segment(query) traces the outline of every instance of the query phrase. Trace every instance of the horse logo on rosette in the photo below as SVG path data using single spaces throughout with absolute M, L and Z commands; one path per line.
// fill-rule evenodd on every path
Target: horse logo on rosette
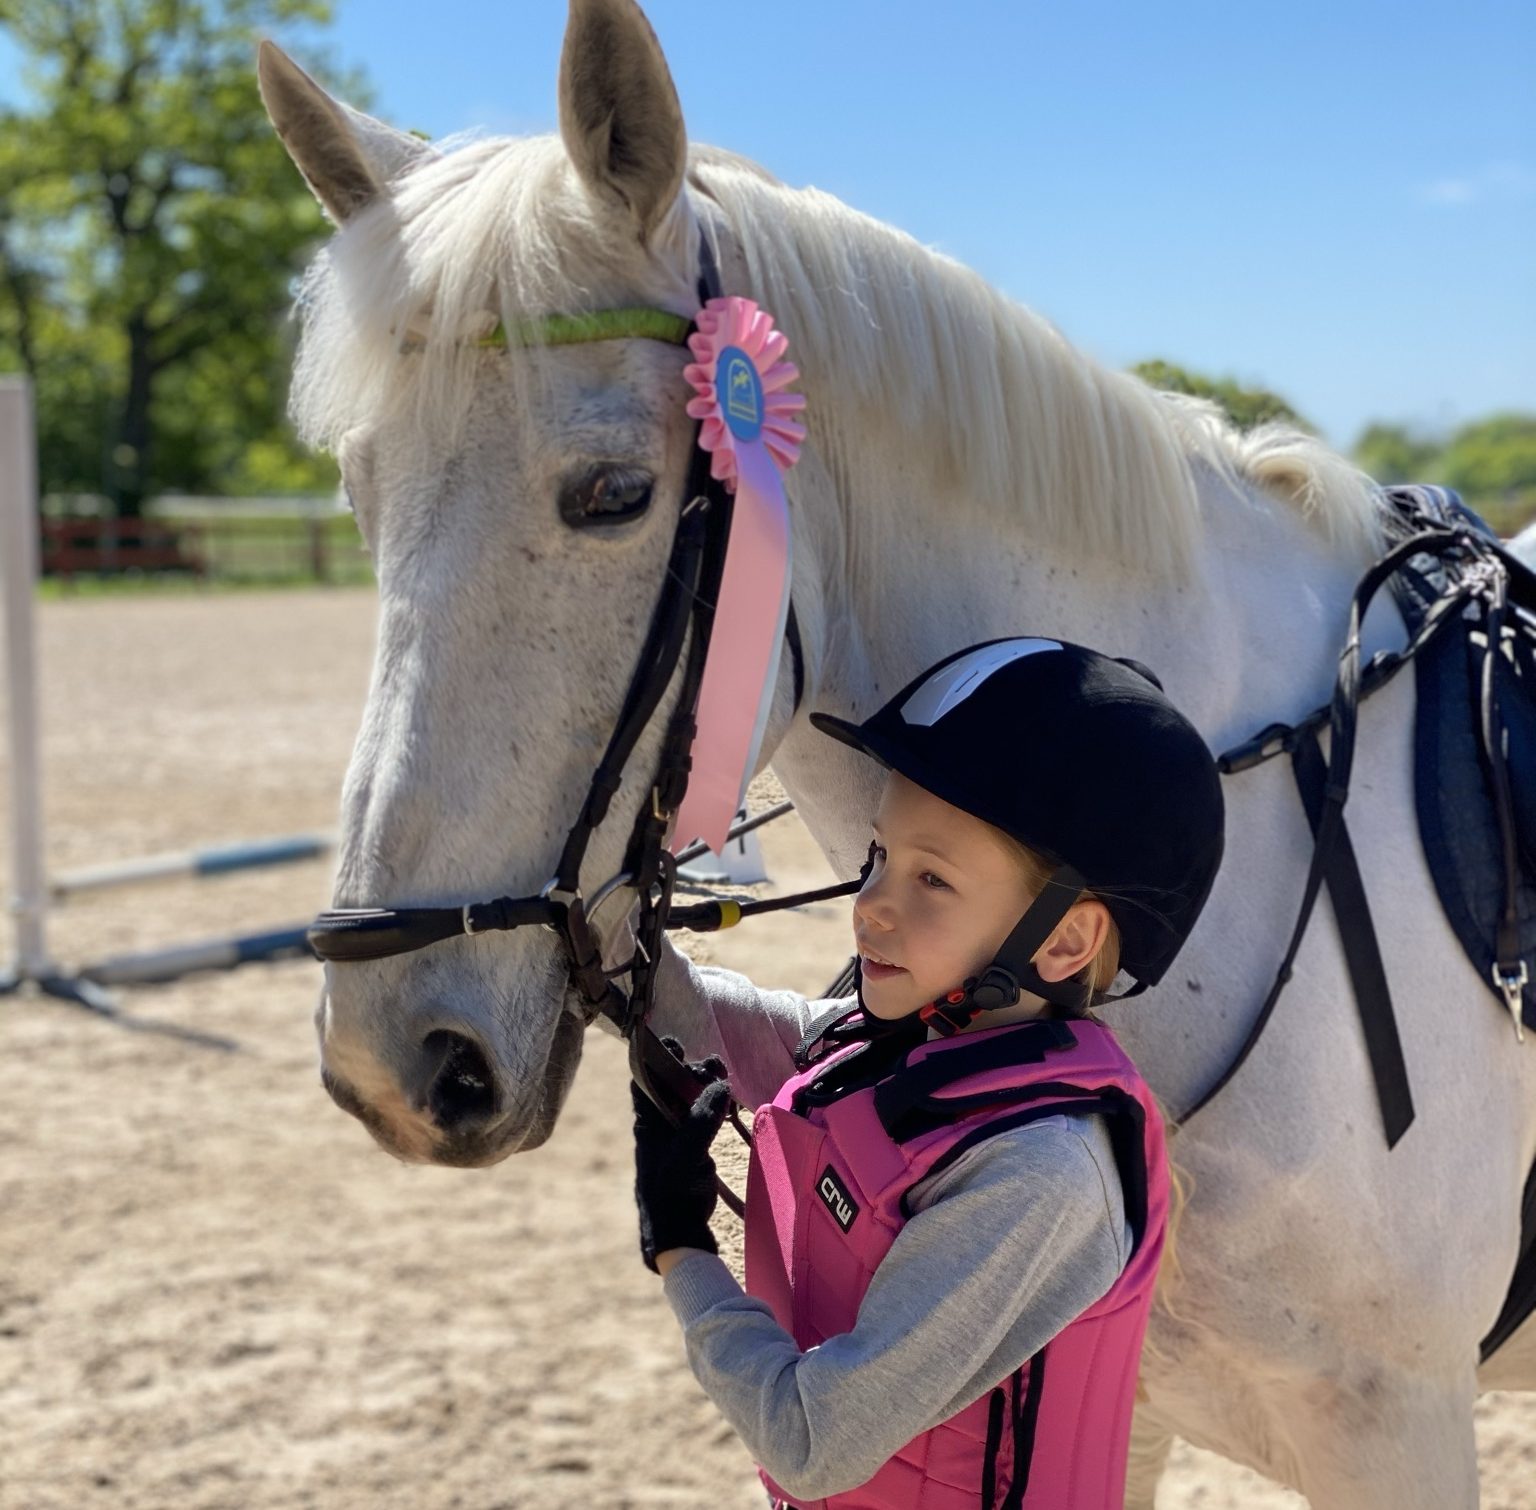
M 722 415 L 728 427 L 739 440 L 752 440 L 757 438 L 763 423 L 763 398 L 761 380 L 755 364 L 746 353 L 735 347 L 727 347 L 720 354 L 717 365 L 717 392 L 722 408 Z

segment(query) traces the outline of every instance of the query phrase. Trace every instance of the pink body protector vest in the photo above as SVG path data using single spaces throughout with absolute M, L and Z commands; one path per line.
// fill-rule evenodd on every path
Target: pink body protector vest
M 1044 1019 L 924 1042 L 896 1060 L 862 1044 L 828 1056 L 790 1079 L 755 1118 L 746 1218 L 746 1288 L 766 1303 L 803 1351 L 852 1328 L 871 1278 L 905 1221 L 904 1196 L 917 1183 L 987 1136 L 1056 1113 L 1102 1113 L 1107 1117 L 1135 1243 L 1130 1261 L 1109 1291 L 1007 1380 L 900 1449 L 862 1486 L 815 1502 L 796 1500 L 762 1475 L 782 1504 L 813 1510 L 1116 1510 L 1122 1505 L 1131 1418 L 1141 1348 L 1163 1242 L 1169 1189 L 1162 1122 L 1148 1087 L 1107 1028 L 1089 1022 Z M 873 1067 L 861 1073 L 857 1055 Z

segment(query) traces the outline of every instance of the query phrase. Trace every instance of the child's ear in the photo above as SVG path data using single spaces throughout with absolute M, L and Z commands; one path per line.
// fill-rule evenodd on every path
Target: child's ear
M 1066 979 L 1085 967 L 1095 958 L 1107 939 L 1110 919 L 1106 906 L 1095 898 L 1075 903 L 1056 928 L 1035 959 L 1036 968 L 1043 979 L 1054 982 Z

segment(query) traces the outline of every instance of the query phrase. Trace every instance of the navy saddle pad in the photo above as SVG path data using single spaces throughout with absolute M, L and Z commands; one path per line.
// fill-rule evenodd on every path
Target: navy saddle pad
M 1415 788 L 1421 840 L 1445 915 L 1481 978 L 1503 1010 L 1505 1003 L 1493 980 L 1496 927 L 1504 905 L 1504 873 L 1492 789 L 1479 738 L 1479 673 L 1487 638 L 1482 615 L 1468 614 L 1442 631 L 1416 654 Z M 1521 871 L 1518 899 L 1520 955 L 1536 978 L 1536 574 L 1505 549 L 1498 554 L 1510 574 L 1502 653 L 1494 663 L 1498 709 L 1505 733 Z M 1449 489 L 1418 486 L 1385 489 L 1389 545 L 1415 533 L 1414 511 L 1455 527 L 1471 527 L 1496 542 L 1491 529 Z M 1411 635 L 1445 587 L 1447 567 L 1441 558 L 1415 555 L 1391 578 L 1393 593 Z M 1532 978 L 1522 991 L 1522 1016 L 1526 1026 L 1536 1031 L 1536 979 Z

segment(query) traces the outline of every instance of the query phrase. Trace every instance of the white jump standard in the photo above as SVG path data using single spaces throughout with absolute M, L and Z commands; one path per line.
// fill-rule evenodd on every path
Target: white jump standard
M 35 439 L 30 388 L 24 377 L 0 376 L 0 606 L 3 610 L 9 710 L 10 796 L 12 875 L 9 909 L 15 920 L 15 958 L 0 966 L 0 996 L 30 985 L 45 994 L 111 1016 L 116 1011 L 104 985 L 164 982 L 198 971 L 309 953 L 301 926 L 241 936 L 217 938 L 144 954 L 113 958 L 69 975 L 49 954 L 46 933 L 48 906 L 78 892 L 181 875 L 209 875 L 318 857 L 333 848 L 333 835 L 310 833 L 88 867 L 50 879 L 46 873 L 33 607 L 39 560 Z
M 46 943 L 47 888 L 43 859 L 41 781 L 37 736 L 32 600 L 38 553 L 34 436 L 29 385 L 24 378 L 0 377 L 0 597 L 3 601 L 10 714 L 9 729 L 13 885 L 8 907 L 15 919 L 16 955 L 10 966 L 0 972 L 0 995 L 30 983 L 46 994 L 106 1013 L 112 1010 L 109 998 L 95 984 L 64 975 L 52 962 Z

